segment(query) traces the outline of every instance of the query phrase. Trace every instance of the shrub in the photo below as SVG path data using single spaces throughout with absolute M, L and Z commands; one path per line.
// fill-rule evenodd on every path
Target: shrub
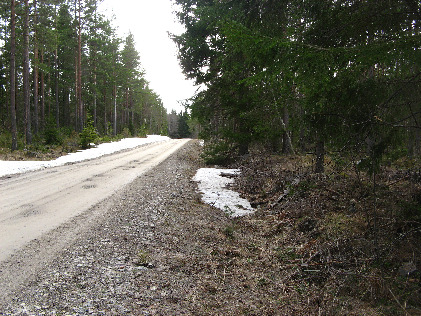
M 148 132 L 147 129 L 148 128 L 144 125 L 142 125 L 142 126 L 138 128 L 137 132 L 137 136 L 140 137 L 146 137 Z
M 211 165 L 225 165 L 231 162 L 234 158 L 233 154 L 234 150 L 232 144 L 226 141 L 220 141 L 212 142 L 206 143 L 205 142 L 204 151 L 201 156 L 204 160 L 206 164 Z
M 131 137 L 131 133 L 129 129 L 130 128 L 125 127 L 122 132 L 121 135 L 122 138 L 127 138 Z
M 62 144 L 62 138 L 59 130 L 56 126 L 55 120 L 53 116 L 51 116 L 47 118 L 44 133 L 45 144 L 48 145 L 58 145 Z
M 11 136 L 10 132 L 6 131 L 0 131 L 0 147 L 5 148 L 10 148 L 12 140 L 12 136 Z
M 80 139 L 80 143 L 79 143 L 82 149 L 85 149 L 90 148 L 91 143 L 94 143 L 98 137 L 98 134 L 94 126 L 92 118 L 88 113 L 87 120 L 87 121 L 86 125 L 80 134 L 79 133 Z

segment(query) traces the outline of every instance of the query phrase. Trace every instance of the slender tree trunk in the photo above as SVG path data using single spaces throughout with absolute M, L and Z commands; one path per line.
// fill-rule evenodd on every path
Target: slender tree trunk
M 76 102 L 75 103 L 75 130 L 79 132 L 79 93 L 78 76 L 79 70 L 78 53 L 78 46 L 75 46 L 75 94 L 75 98 Z M 77 0 L 75 0 L 74 5 L 74 20 L 77 21 Z
M 279 117 L 281 128 L 284 132 L 283 141 L 284 141 L 283 148 L 283 152 L 285 147 L 286 152 L 293 154 L 295 153 L 293 148 L 290 136 L 288 132 L 287 127 L 285 123 L 283 118 L 280 115 Z
M 93 67 L 92 71 L 93 75 L 93 98 L 94 96 L 93 105 L 93 123 L 95 128 L 97 128 L 97 48 L 97 44 L 98 43 L 94 42 L 91 46 Z M 97 23 L 97 1 L 94 1 L 94 29 L 96 30 L 98 26 Z M 95 34 L 95 31 L 91 33 Z
M 294 152 L 290 136 L 288 129 L 289 123 L 289 113 L 287 107 L 284 107 L 283 110 L 283 121 L 284 125 L 283 142 L 282 153 L 287 154 L 293 154 Z
M 95 128 L 97 128 L 97 92 L 96 90 L 97 84 L 96 67 L 94 67 L 94 92 L 93 109 L 93 120 Z
M 39 83 L 39 71 L 38 73 L 39 61 L 38 43 L 37 34 L 38 29 L 37 24 L 37 0 L 34 0 L 34 54 L 33 77 L 33 81 L 34 88 L 33 86 L 34 102 L 34 130 L 35 134 L 37 134 L 39 130 L 39 116 L 38 101 L 39 95 L 38 97 Z
M 125 114 L 124 125 L 129 125 L 129 119 L 128 121 L 129 115 L 128 116 L 129 112 L 128 113 L 129 106 L 129 89 L 127 86 L 126 91 L 126 99 L 125 104 L 126 102 L 125 109 Z
M 77 71 L 78 69 L 77 77 L 78 95 L 77 100 L 78 98 L 79 114 L 79 131 L 82 131 L 84 124 L 84 115 L 82 97 L 82 71 L 81 62 L 82 54 L 81 56 L 82 45 L 81 40 L 82 42 L 81 33 L 81 0 L 78 0 L 78 52 L 78 56 L 77 61 L 78 59 L 78 64 Z
M 135 113 L 134 108 L 132 103 L 131 106 L 131 123 L 133 128 L 133 132 L 136 134 L 135 118 Z M 135 136 L 134 134 L 133 136 Z
M 75 106 L 75 130 L 78 131 L 79 129 L 79 102 L 78 95 L 79 97 L 78 86 L 78 60 L 77 53 L 76 51 L 75 62 L 75 97 L 76 101 Z
M 58 58 L 58 30 L 57 32 L 58 26 L 57 5 L 55 5 L 55 25 L 56 23 L 55 39 L 54 62 L 54 69 L 55 91 L 55 115 L 56 127 L 59 128 L 60 126 L 60 116 L 59 95 L 59 79 Z
M 315 152 L 316 154 L 315 173 L 324 173 L 324 164 L 325 150 L 325 146 L 324 141 L 319 138 L 317 142 L 316 143 L 316 148 Z
M 45 125 L 45 74 L 43 70 L 41 73 L 40 86 L 41 84 L 41 127 L 44 131 Z M 41 57 L 40 62 L 43 63 L 44 61 L 44 51 L 45 50 L 41 49 Z
M 50 119 L 51 115 L 51 101 L 52 97 L 51 80 L 51 74 L 52 73 L 48 72 L 47 77 L 47 83 L 48 91 L 47 89 L 48 101 L 48 119 Z M 47 62 L 47 64 L 50 64 L 50 61 L 48 57 Z
M 55 76 L 55 97 L 56 119 L 56 127 L 59 128 L 60 126 L 60 115 L 59 96 L 59 78 L 58 59 L 58 51 L 56 47 L 55 52 L 54 58 Z
M 107 96 L 107 92 L 104 88 L 103 92 L 103 96 L 104 112 L 104 129 L 106 134 L 109 135 L 108 125 L 107 114 L 107 101 L 106 94 Z M 104 85 L 105 87 L 105 83 L 104 81 Z
M 24 100 L 25 114 L 26 144 L 32 144 L 31 120 L 30 97 L 29 74 L 29 5 L 28 0 L 25 0 L 24 4 L 25 6 L 24 29 L 24 53 L 23 76 L 23 80 Z
M 16 82 L 15 71 L 16 65 L 15 67 L 16 61 L 16 31 L 15 26 L 16 28 L 15 11 L 15 0 L 11 0 L 11 43 L 10 66 L 10 101 L 11 123 L 12 144 L 11 151 L 17 150 L 17 133 L 16 112 Z
M 66 126 L 70 126 L 71 125 L 70 114 L 71 110 L 70 109 L 70 95 L 69 88 L 66 87 L 64 90 L 63 94 L 64 100 L 63 104 L 64 106 L 64 113 L 65 117 L 64 119 Z
M 281 130 L 284 132 L 283 137 L 283 152 L 287 152 L 291 154 L 295 154 L 292 144 L 290 136 L 288 132 L 288 129 L 289 115 L 285 106 L 283 110 L 282 116 L 281 114 L 278 107 L 276 99 L 274 97 L 274 110 L 276 114 L 279 119 Z
M 115 84 L 114 86 L 114 105 L 114 109 L 113 126 L 113 136 L 116 136 L 117 134 L 117 98 L 116 96 L 117 92 L 117 88 Z
M 421 140 L 421 132 L 419 128 L 415 128 L 414 148 L 414 152 L 417 157 L 419 157 L 421 152 L 420 148 Z

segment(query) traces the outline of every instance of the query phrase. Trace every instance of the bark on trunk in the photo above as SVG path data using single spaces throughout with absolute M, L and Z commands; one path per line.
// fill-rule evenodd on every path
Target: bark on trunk
M 284 132 L 284 143 L 283 148 L 285 148 L 291 154 L 295 154 L 295 152 L 293 148 L 290 136 L 287 130 L 287 126 L 286 126 L 284 121 L 282 117 L 279 117 L 280 121 L 281 128 Z
M 113 124 L 113 136 L 116 136 L 117 134 L 117 97 L 116 99 L 117 88 L 118 87 L 114 86 L 114 91 L 113 95 L 114 99 L 114 107 Z
M 59 128 L 60 126 L 60 116 L 59 97 L 59 79 L 58 60 L 58 51 L 56 47 L 54 58 L 55 70 L 55 100 L 56 114 L 55 112 L 56 127 Z
M 316 158 L 315 169 L 315 173 L 324 173 L 324 160 L 325 154 L 324 141 L 323 141 L 319 139 L 316 144 Z
M 31 144 L 32 142 L 31 122 L 30 99 L 29 73 L 29 5 L 28 0 L 25 0 L 24 5 L 25 5 L 24 28 L 24 50 L 23 73 L 23 84 L 24 96 L 25 118 L 25 126 L 26 144 Z
M 94 93 L 93 110 L 93 117 L 94 127 L 97 128 L 97 93 L 96 89 L 97 83 L 97 78 L 96 73 L 94 75 Z M 96 68 L 95 66 L 94 71 L 96 72 Z
M 15 26 L 16 22 L 15 17 L 15 0 L 11 0 L 11 43 L 10 66 L 10 101 L 11 123 L 12 144 L 11 151 L 17 150 L 17 134 L 16 113 L 16 79 L 15 75 L 16 51 L 16 33 Z
M 69 126 L 71 125 L 70 114 L 70 95 L 69 88 L 65 87 L 63 91 L 63 109 L 64 115 L 63 124 L 67 125 L 65 126 Z
M 78 73 L 77 77 L 78 93 L 79 118 L 79 130 L 82 131 L 84 124 L 84 115 L 82 97 L 82 80 L 81 53 L 82 45 L 81 40 L 82 42 L 81 35 L 81 0 L 78 0 Z
M 291 140 L 290 135 L 288 131 L 289 120 L 289 116 L 288 109 L 285 107 L 284 106 L 283 113 L 283 125 L 284 123 L 283 130 L 284 130 L 283 137 L 283 142 L 282 153 L 287 154 L 294 154 L 294 150 L 293 149 Z
M 45 127 L 45 75 L 43 70 L 41 73 L 41 84 L 40 82 L 41 88 L 41 128 L 44 129 Z M 43 63 L 44 61 L 44 53 L 42 48 L 41 51 L 41 58 L 40 62 Z
M 55 120 L 56 128 L 60 128 L 60 118 L 59 97 L 59 80 L 58 59 L 58 35 L 57 30 L 55 33 L 55 40 L 54 61 L 54 69 L 55 93 L 54 91 L 55 97 Z M 58 21 L 57 12 L 57 5 L 55 5 L 55 21 L 56 25 L 55 26 L 56 30 L 58 29 L 58 24 L 57 26 Z
M 34 54 L 33 77 L 33 83 L 34 105 L 34 130 L 35 134 L 37 134 L 39 130 L 39 115 L 38 102 L 39 94 L 38 96 L 39 85 L 38 80 L 39 82 L 39 74 L 38 70 L 39 60 L 38 43 L 37 34 L 37 0 L 34 0 Z

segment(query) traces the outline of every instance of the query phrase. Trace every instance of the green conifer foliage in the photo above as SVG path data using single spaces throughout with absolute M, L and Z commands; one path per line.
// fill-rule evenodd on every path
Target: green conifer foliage
M 298 1 L 294 0 L 246 1 L 196 1 L 176 0 L 181 8 L 177 15 L 187 31 L 174 39 L 180 47 L 179 58 L 187 77 L 192 78 L 204 87 L 191 104 L 192 114 L 203 124 L 204 138 L 232 143 L 239 153 L 244 153 L 251 142 L 274 144 L 282 140 L 284 148 L 315 148 L 318 143 L 318 153 L 324 153 L 321 144 L 329 149 L 350 151 L 379 163 L 381 156 L 399 146 L 405 146 L 408 141 L 407 129 L 414 135 L 421 119 L 420 90 L 420 3 L 416 1 Z M 410 145 L 419 147 L 419 141 Z

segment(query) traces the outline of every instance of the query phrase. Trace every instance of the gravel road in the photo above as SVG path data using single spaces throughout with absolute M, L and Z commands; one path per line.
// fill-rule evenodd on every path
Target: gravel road
M 46 169 L 40 171 L 0 178 L 0 262 L 5 259 L 28 242 L 59 226 L 75 216 L 84 212 L 128 183 L 166 158 L 186 143 L 186 140 L 170 140 L 154 143 L 84 162 Z
M 0 263 L 0 315 L 96 315 L 153 314 L 154 306 L 162 297 L 176 303 L 179 298 L 171 296 L 171 291 L 162 289 L 162 276 L 166 276 L 167 266 L 157 264 L 151 255 L 151 249 L 162 249 L 159 236 L 165 236 L 165 222 L 170 215 L 167 206 L 182 206 L 186 188 L 194 196 L 195 186 L 190 180 L 195 171 L 187 155 L 198 142 L 184 140 L 169 144 L 165 155 L 158 155 L 154 145 L 149 145 L 136 150 L 122 153 L 124 164 L 117 166 L 112 162 L 114 155 L 85 164 L 65 166 L 65 175 L 70 188 L 78 188 L 74 193 L 79 207 L 86 204 L 85 208 L 69 215 L 69 192 L 65 192 L 57 178 L 54 185 L 58 188 L 53 202 L 55 207 L 62 210 L 60 225 L 55 224 L 37 234 L 26 238 L 31 240 L 19 245 L 17 251 L 8 252 Z M 39 183 L 28 175 L 22 176 L 26 185 L 32 184 L 39 192 L 45 190 L 44 184 L 56 170 L 46 170 L 35 174 L 42 175 Z M 22 214 L 22 206 L 17 205 L 14 209 L 21 209 L 8 216 L 1 212 L 3 221 L 10 221 L 20 217 L 26 218 L 24 226 L 38 221 L 30 218 L 34 214 Z M 97 197 L 105 192 L 94 188 L 101 187 L 119 172 L 124 180 L 111 182 L 112 195 L 105 199 Z M 12 203 L 11 197 L 3 192 L 1 209 Z M 21 189 L 24 195 L 25 189 L 13 181 L 6 182 L 12 191 Z M 16 233 L 20 236 L 37 230 L 32 228 L 26 231 L 22 225 Z M 132 181 L 133 173 L 126 172 L 139 167 L 136 179 L 124 187 L 125 182 Z M 178 296 L 189 288 L 185 284 L 177 284 Z M 73 182 L 77 172 L 84 174 L 84 181 Z M 151 170 L 159 162 L 184 145 L 182 149 Z M 146 151 L 147 155 L 134 161 L 132 157 Z M 42 217 L 51 218 L 53 209 L 48 209 Z M 159 275 L 161 281 L 151 279 L 151 273 Z M 2 244 L 6 234 L 2 227 Z M 103 170 L 105 164 L 110 167 Z M 40 205 L 45 206 L 44 199 Z M 91 197 L 88 202 L 85 196 Z
M 291 256 L 291 249 L 300 249 L 305 242 L 295 236 L 303 236 L 283 214 L 268 213 L 261 209 L 250 215 L 232 218 L 220 210 L 201 201 L 197 183 L 191 180 L 199 167 L 204 167 L 199 158 L 202 148 L 197 141 L 190 141 L 160 164 L 137 177 L 134 181 L 60 226 L 34 240 L 0 264 L 0 315 L 204 315 L 338 315 L 338 306 L 333 295 L 303 280 L 309 275 L 300 268 L 301 259 Z M 256 175 L 251 170 L 247 178 L 256 180 Z M 372 316 L 378 313 L 358 313 Z

